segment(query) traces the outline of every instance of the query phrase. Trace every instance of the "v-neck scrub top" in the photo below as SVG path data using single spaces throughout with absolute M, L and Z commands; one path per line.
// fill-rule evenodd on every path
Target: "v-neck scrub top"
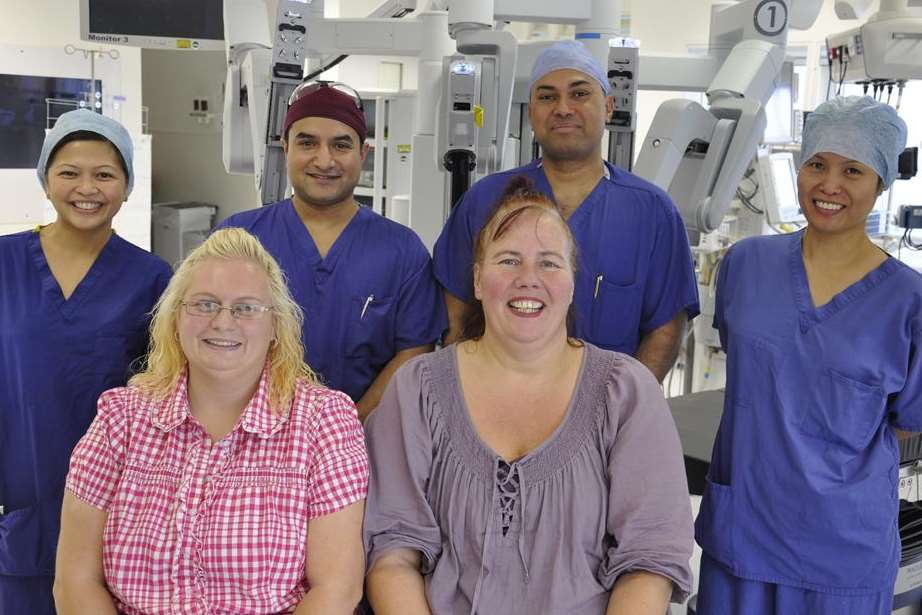
M 36 230 L 0 237 L 0 500 L 6 511 L 0 518 L 0 577 L 52 576 L 65 478 L 71 451 L 94 419 L 97 398 L 104 390 L 125 384 L 131 361 L 143 356 L 147 349 L 149 312 L 167 284 L 172 271 L 164 261 L 113 234 L 71 296 L 66 300 L 48 265 Z M 0 595 L 0 612 L 4 612 L 4 596 Z
M 695 534 L 705 553 L 739 578 L 844 595 L 859 595 L 892 590 L 900 554 L 898 527 L 898 446 L 894 429 L 922 431 L 922 276 L 892 257 L 821 307 L 813 306 L 802 255 L 803 231 L 792 234 L 744 239 L 732 247 L 719 267 L 715 324 L 727 355 L 727 384 L 724 410 L 713 452 L 708 481 Z
M 414 231 L 361 206 L 323 258 L 289 198 L 274 204 L 236 214 L 223 221 L 218 227 L 241 227 L 256 236 L 285 272 L 291 294 L 304 312 L 303 340 L 306 362 L 322 376 L 325 385 L 344 392 L 357 402 L 386 365 L 398 351 L 437 342 L 448 323 L 438 286 L 432 274 L 429 253 Z
M 577 245 L 578 261 L 573 302 L 576 314 L 574 335 L 606 349 L 634 355 L 643 336 L 668 323 L 684 309 L 690 320 L 699 313 L 696 277 L 685 227 L 675 206 L 665 192 L 646 181 L 605 162 L 607 173 L 567 220 Z M 470 188 L 453 211 L 434 247 L 433 262 L 435 276 L 446 290 L 465 302 L 473 301 L 472 261 L 474 241 L 512 177 L 523 175 L 532 181 L 537 189 L 553 199 L 553 192 L 539 159 L 523 167 L 485 177 Z
M 684 600 L 691 582 L 692 517 L 679 439 L 660 387 L 648 369 L 631 357 L 586 344 L 578 379 L 564 421 L 544 443 L 521 458 L 508 462 L 497 456 L 478 436 L 466 407 L 458 373 L 456 345 L 412 359 L 399 369 L 366 426 L 371 471 L 364 529 L 369 571 L 382 554 L 397 547 L 420 551 L 428 602 L 433 613 L 531 615 L 599 615 L 605 612 L 612 587 L 620 575 L 642 569 L 672 580 L 674 601 Z

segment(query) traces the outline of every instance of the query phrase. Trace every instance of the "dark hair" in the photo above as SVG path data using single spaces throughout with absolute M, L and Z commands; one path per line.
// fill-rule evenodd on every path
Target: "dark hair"
M 44 172 L 47 176 L 47 171 L 51 166 L 60 148 L 68 143 L 76 141 L 96 141 L 108 143 L 116 153 L 119 162 L 122 170 L 126 178 L 126 182 L 130 174 L 126 163 L 120 151 L 109 139 L 98 133 L 86 130 L 79 130 L 66 135 L 54 146 L 49 154 Z
M 571 271 L 575 276 L 577 265 L 576 245 L 571 231 L 561 215 L 557 205 L 545 194 L 537 190 L 532 182 L 523 175 L 516 175 L 510 180 L 475 239 L 472 256 L 471 287 L 473 286 L 473 264 L 482 263 L 486 245 L 502 237 L 526 211 L 538 211 L 556 216 L 564 229 L 570 245 L 569 259 L 571 264 Z M 486 327 L 485 316 L 482 303 L 479 299 L 474 298 L 467 304 L 462 316 L 460 333 L 458 341 L 479 340 L 484 334 Z M 577 346 L 582 344 L 574 341 L 575 313 L 572 302 L 568 310 L 566 322 L 568 342 Z

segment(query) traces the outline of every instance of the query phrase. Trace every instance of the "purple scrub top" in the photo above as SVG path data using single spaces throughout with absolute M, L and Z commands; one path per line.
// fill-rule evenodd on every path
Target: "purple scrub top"
M 579 250 L 574 299 L 576 314 L 575 335 L 603 348 L 634 355 L 642 337 L 670 321 L 683 309 L 691 320 L 699 313 L 696 277 L 685 228 L 676 207 L 663 191 L 651 184 L 606 162 L 607 174 L 567 220 Z M 433 262 L 435 276 L 446 290 L 465 302 L 472 301 L 472 256 L 474 240 L 509 182 L 515 175 L 524 175 L 534 183 L 537 189 L 553 198 L 553 193 L 539 159 L 523 167 L 485 177 L 472 186 L 453 211 L 434 247 Z
M 695 534 L 705 552 L 739 578 L 844 595 L 863 595 L 892 590 L 900 554 L 898 523 L 898 446 L 894 429 L 922 431 L 922 276 L 891 257 L 819 308 L 813 305 L 802 255 L 802 231 L 793 234 L 750 238 L 735 244 L 719 266 L 715 323 L 727 356 L 727 383 L 724 409 Z
M 64 483 L 71 451 L 95 417 L 97 398 L 104 390 L 125 384 L 133 362 L 147 352 L 149 314 L 172 274 L 166 262 L 113 234 L 71 296 L 66 300 L 48 265 L 37 231 L 28 231 L 0 238 L 0 500 L 6 511 L 0 518 L 0 576 L 9 580 L 53 576 Z M 10 605 L 19 604 L 15 587 L 4 583 L 0 596 L 0 613 L 20 612 Z M 37 590 L 23 586 L 22 591 L 32 594 Z
M 256 236 L 285 272 L 291 294 L 304 312 L 303 338 L 306 362 L 321 375 L 326 386 L 345 392 L 355 401 L 359 400 L 386 364 L 401 350 L 436 343 L 448 323 L 437 282 L 432 275 L 430 256 L 418 236 L 409 228 L 379 215 L 364 206 L 359 209 L 323 258 L 289 198 L 274 204 L 236 214 L 223 221 L 217 228 L 241 227 Z

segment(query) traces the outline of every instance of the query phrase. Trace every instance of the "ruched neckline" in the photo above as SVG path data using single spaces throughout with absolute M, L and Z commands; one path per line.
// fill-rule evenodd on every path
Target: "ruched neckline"
M 600 411 L 604 404 L 606 394 L 604 374 L 610 370 L 614 355 L 602 351 L 588 343 L 584 349 L 578 376 L 564 419 L 552 435 L 532 451 L 516 460 L 504 460 L 481 439 L 472 422 L 460 382 L 456 346 L 452 352 L 436 353 L 431 364 L 433 385 L 443 391 L 448 402 L 448 407 L 444 417 L 456 452 L 471 471 L 488 484 L 495 481 L 495 464 L 498 459 L 512 466 L 521 466 L 528 480 L 519 485 L 521 493 L 530 485 L 544 480 L 562 467 L 578 452 L 592 432 L 597 429 L 603 418 Z M 581 386 L 587 379 L 598 386 Z

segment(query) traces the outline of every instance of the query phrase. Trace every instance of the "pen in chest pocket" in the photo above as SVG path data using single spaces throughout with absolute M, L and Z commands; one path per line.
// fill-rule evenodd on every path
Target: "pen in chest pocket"
M 596 278 L 595 283 L 594 295 L 592 297 L 597 298 L 599 293 L 600 285 L 603 279 L 603 274 L 599 274 Z
M 366 299 L 361 312 L 360 319 L 364 319 L 364 317 L 370 304 L 374 301 L 374 294 L 370 294 Z

